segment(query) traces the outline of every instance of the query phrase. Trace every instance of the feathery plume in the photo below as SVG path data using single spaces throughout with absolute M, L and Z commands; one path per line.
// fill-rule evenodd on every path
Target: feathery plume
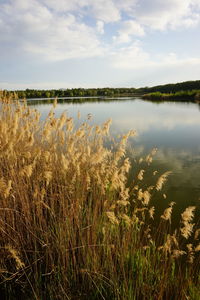
M 168 171 L 166 172 L 159 177 L 157 182 L 156 185 L 156 190 L 159 191 L 161 190 L 164 183 L 166 182 L 167 178 L 171 173 L 172 172 Z

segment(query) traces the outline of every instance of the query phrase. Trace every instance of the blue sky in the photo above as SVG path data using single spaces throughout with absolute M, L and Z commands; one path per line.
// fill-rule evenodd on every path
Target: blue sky
M 130 87 L 149 86 L 165 83 L 200 79 L 200 0 L 0 0 L 0 89 L 51 88 L 95 87 Z

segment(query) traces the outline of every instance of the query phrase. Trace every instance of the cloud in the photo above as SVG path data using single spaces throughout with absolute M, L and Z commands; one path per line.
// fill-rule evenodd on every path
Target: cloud
M 91 10 L 95 17 L 105 22 L 106 23 L 110 23 L 118 21 L 121 19 L 120 11 L 115 4 L 115 2 L 111 0 L 97 0 L 99 1 L 90 0 L 89 4 L 91 5 Z
M 63 70 L 65 65 L 64 60 L 69 68 L 76 65 L 75 80 L 82 82 L 90 81 L 91 72 L 88 71 L 88 64 L 93 73 L 92 80 L 98 85 L 101 80 L 105 84 L 121 84 L 132 83 L 134 69 L 135 80 L 145 81 L 145 75 L 148 85 L 152 77 L 147 78 L 151 72 L 155 72 L 156 81 L 160 80 L 162 74 L 164 81 L 168 80 L 164 74 L 165 70 L 175 70 L 171 75 L 170 80 L 176 73 L 176 81 L 186 77 L 190 78 L 199 77 L 199 60 L 197 50 L 199 46 L 198 36 L 194 36 L 195 30 L 187 31 L 185 36 L 185 29 L 193 27 L 199 28 L 200 22 L 200 0 L 94 0 L 0 0 L 0 60 L 2 68 L 1 75 L 3 79 L 14 78 L 18 72 L 21 77 L 23 72 L 33 79 L 41 67 L 51 69 L 54 64 L 62 71 L 58 74 L 46 74 L 47 78 L 54 78 L 58 82 L 58 75 L 63 82 L 63 76 L 71 78 L 69 70 Z M 176 44 L 175 37 L 180 31 L 185 40 L 180 38 L 182 49 Z M 164 35 L 173 42 L 168 44 L 165 50 L 163 46 Z M 188 45 L 184 46 L 190 33 L 194 35 L 189 38 Z M 35 67 L 35 71 L 28 70 L 30 65 Z M 186 54 L 181 54 L 183 48 Z M 195 47 L 191 46 L 194 40 Z M 171 36 L 173 30 L 175 34 Z M 86 79 L 82 74 L 86 74 Z M 41 70 L 44 75 L 46 72 Z
M 200 10 L 200 1 L 198 0 L 191 0 L 191 5 L 194 5 L 194 7 L 198 7 Z
M 144 26 L 148 29 L 155 30 L 164 30 L 169 29 L 174 30 L 177 28 L 185 28 L 197 26 L 200 22 L 200 0 L 122 0 L 115 0 L 116 8 L 117 6 L 121 13 L 126 13 L 130 19 L 134 20 L 142 26 Z
M 150 29 L 157 30 L 162 30 L 167 28 L 174 29 L 181 26 L 188 27 L 197 25 L 200 19 L 200 10 L 199 0 L 135 0 L 126 0 L 122 1 L 118 0 L 61 0 L 57 1 L 51 0 L 9 0 L 0 3 L 0 30 L 1 38 L 0 42 L 2 57 L 18 54 L 28 54 L 41 59 L 54 61 L 79 58 L 97 57 L 103 55 L 109 55 L 109 52 L 117 51 L 115 48 L 117 44 L 124 43 L 131 43 L 135 37 L 143 37 Z M 141 49 L 133 45 L 125 49 L 121 49 L 122 53 L 118 56 L 123 60 L 119 65 L 128 67 L 124 54 L 130 59 L 130 67 L 134 65 L 141 65 L 143 58 L 145 63 L 148 55 Z M 104 24 L 117 23 L 118 29 L 115 28 L 114 38 L 115 42 L 113 45 L 111 36 L 106 40 L 106 44 L 101 42 L 99 34 L 106 34 Z M 88 16 L 95 21 L 96 27 L 86 20 Z M 128 21 L 124 16 L 124 13 L 129 15 Z
M 119 8 L 116 5 L 115 0 L 61 0 L 57 1 L 53 0 L 42 0 L 43 3 L 47 6 L 55 11 L 62 12 L 74 11 L 78 11 L 82 14 L 84 15 L 86 13 L 93 16 L 94 17 L 107 23 L 119 21 L 121 17 Z
M 145 35 L 144 29 L 143 28 L 140 24 L 135 21 L 131 20 L 129 20 L 123 22 L 121 28 L 118 32 L 118 35 L 116 36 L 114 36 L 114 41 L 116 41 L 118 43 L 127 43 L 131 41 L 133 36 L 138 36 L 140 37 Z
M 129 8 L 130 11 L 128 11 L 128 6 L 126 9 L 130 16 L 134 17 L 140 24 L 155 30 L 174 29 L 181 26 L 185 27 L 197 25 L 200 20 L 200 12 L 195 10 L 199 7 L 197 0 L 151 0 L 153 1 L 145 0 L 140 0 L 131 9 L 131 5 Z
M 119 0 L 115 0 L 116 5 L 120 10 L 128 13 L 132 13 L 136 7 L 138 2 L 138 0 L 122 0 L 124 1 Z
M 194 58 L 186 57 L 182 57 L 174 52 L 171 52 L 167 54 L 162 54 L 152 57 L 152 55 L 143 49 L 140 41 L 137 41 L 126 47 L 121 47 L 112 52 L 109 57 L 109 61 L 114 68 L 128 70 L 136 70 L 140 69 L 140 70 L 144 69 L 146 70 L 152 68 L 164 68 L 175 67 L 179 68 L 185 65 L 191 66 L 195 66 L 200 65 L 200 57 L 192 57 Z
M 53 0 L 40 0 L 40 2 L 44 4 L 49 8 L 57 12 L 64 12 L 73 11 L 77 9 L 83 5 L 87 1 L 69 0 L 61 0 L 57 1 Z M 28 0 L 24 0 L 26 1 Z
M 25 41 L 23 45 L 25 50 L 37 54 L 41 54 L 46 59 L 54 61 L 59 60 L 97 56 L 101 55 L 103 49 L 101 49 L 100 43 L 97 38 L 94 31 L 86 25 L 82 23 L 77 22 L 74 16 L 70 15 L 64 18 L 54 19 L 45 31 L 39 31 L 34 41 L 32 38 Z
M 98 20 L 96 24 L 97 32 L 101 34 L 104 34 L 104 22 L 100 20 Z
M 13 0 L 0 6 L 0 31 L 1 37 L 0 44 L 3 49 L 4 46 L 7 50 L 6 42 L 14 44 L 9 49 L 9 55 L 14 55 L 14 52 L 18 49 L 23 53 L 28 53 L 40 56 L 45 60 L 51 60 L 53 61 L 66 59 L 90 57 L 101 55 L 103 50 L 97 37 L 95 29 L 87 25 L 83 21 L 79 20 L 71 13 L 61 14 L 54 13 L 47 7 L 34 0 L 25 1 L 25 0 Z
M 149 66 L 153 63 L 150 60 L 149 54 L 142 49 L 139 43 L 140 42 L 135 42 L 130 45 L 131 46 L 126 47 L 122 47 L 111 53 L 110 58 L 111 63 L 113 67 L 121 69 L 135 69 Z

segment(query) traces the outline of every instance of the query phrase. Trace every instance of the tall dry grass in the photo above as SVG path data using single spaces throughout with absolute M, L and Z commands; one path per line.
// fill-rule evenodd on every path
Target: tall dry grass
M 159 193 L 163 202 L 162 187 L 170 174 L 167 172 L 161 175 L 152 173 L 152 186 L 145 184 L 145 169 L 141 169 L 133 183 L 128 186 L 127 181 L 131 164 L 126 155 L 126 144 L 128 137 L 135 132 L 130 132 L 123 136 L 120 142 L 114 145 L 112 151 L 103 144 L 109 132 L 110 120 L 101 126 L 91 127 L 87 122 L 74 129 L 74 120 L 63 113 L 59 118 L 55 118 L 54 113 L 55 102 L 46 120 L 41 122 L 39 112 L 28 107 L 25 101 L 21 103 L 13 96 L 2 92 L 0 108 L 0 287 L 1 299 L 83 299 L 199 299 L 200 268 L 199 247 L 200 229 L 193 222 L 196 207 L 189 207 L 180 215 L 180 227 L 172 231 L 171 222 L 174 203 L 170 203 L 161 216 L 159 225 L 154 223 L 155 208 L 151 204 L 154 193 Z M 154 149 L 143 161 L 142 165 L 148 167 L 155 153 Z

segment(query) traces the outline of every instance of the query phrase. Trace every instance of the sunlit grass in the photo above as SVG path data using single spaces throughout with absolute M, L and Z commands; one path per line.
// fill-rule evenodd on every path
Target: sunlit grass
M 129 172 L 132 167 L 126 152 L 126 143 L 129 137 L 135 134 L 132 130 L 122 137 L 121 141 L 113 143 L 113 149 L 106 147 L 105 142 L 109 134 L 110 120 L 102 125 L 93 127 L 86 122 L 75 128 L 73 119 L 64 113 L 58 118 L 54 117 L 55 102 L 45 121 L 41 121 L 39 112 L 28 107 L 25 101 L 21 103 L 1 92 L 0 117 L 0 271 L 0 291 L 2 298 L 9 299 L 82 299 L 199 299 L 200 267 L 199 253 L 200 249 L 200 228 L 193 221 L 196 207 L 190 206 L 180 215 L 180 226 L 176 229 L 171 229 L 171 221 L 174 203 L 170 203 L 160 217 L 160 224 L 154 223 L 155 208 L 151 204 L 154 194 L 159 193 L 161 202 L 165 197 L 161 190 L 171 172 L 160 174 L 155 171 L 152 175 L 152 186 L 145 184 L 145 170 L 151 163 L 155 150 L 142 160 L 142 168 L 138 173 L 131 185 L 127 185 Z

